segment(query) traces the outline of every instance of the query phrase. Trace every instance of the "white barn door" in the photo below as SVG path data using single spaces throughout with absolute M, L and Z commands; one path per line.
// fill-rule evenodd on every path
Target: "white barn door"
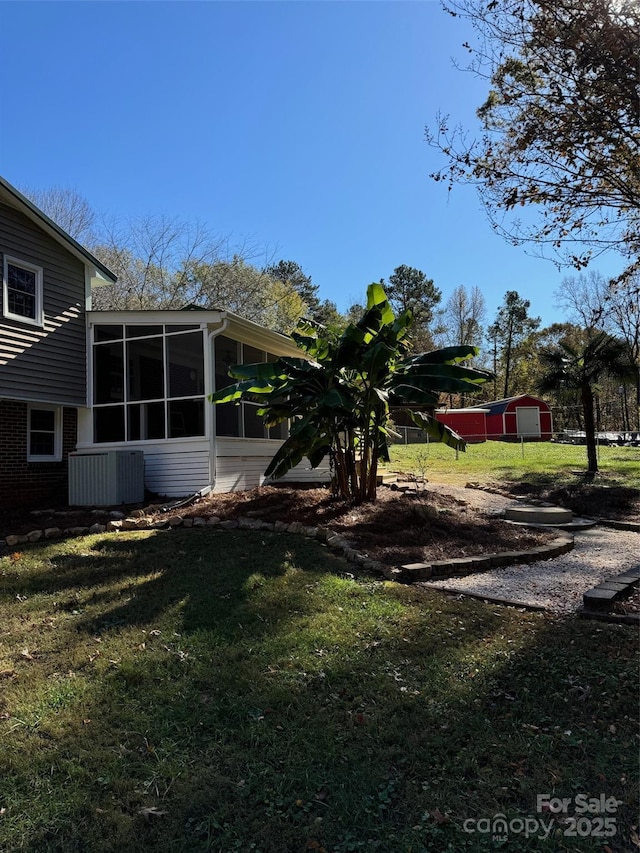
M 541 433 L 540 420 L 540 411 L 538 407 L 516 407 L 516 414 L 517 432 L 518 436 L 533 437 L 540 437 Z

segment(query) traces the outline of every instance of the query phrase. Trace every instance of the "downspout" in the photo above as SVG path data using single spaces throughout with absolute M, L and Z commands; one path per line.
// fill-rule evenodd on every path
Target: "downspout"
M 211 434 L 209 444 L 209 460 L 210 478 L 209 493 L 214 489 L 217 478 L 217 458 L 216 449 L 217 441 L 216 418 L 216 412 L 215 405 L 210 403 L 212 410 L 210 419 L 211 429 Z M 229 324 L 229 319 L 223 311 L 223 318 L 222 323 L 219 327 L 208 332 L 208 352 L 209 369 L 211 380 L 211 394 L 214 390 L 215 362 L 213 339 L 224 332 L 227 328 Z

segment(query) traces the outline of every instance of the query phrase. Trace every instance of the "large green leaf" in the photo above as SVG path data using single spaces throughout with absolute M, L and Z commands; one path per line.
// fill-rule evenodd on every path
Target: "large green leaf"
M 367 348 L 362 357 L 361 365 L 369 374 L 368 378 L 369 384 L 373 384 L 381 374 L 387 374 L 394 357 L 397 347 L 393 347 L 384 341 L 380 341 Z
M 257 396 L 270 394 L 274 387 L 267 385 L 259 384 L 252 380 L 248 380 L 228 386 L 210 395 L 209 400 L 214 403 L 224 403 Z
M 391 392 L 389 398 L 390 404 L 396 406 L 408 403 L 417 404 L 428 407 L 435 407 L 439 401 L 439 393 L 428 390 L 426 391 L 411 385 L 403 384 L 394 387 Z
M 394 313 L 389 303 L 383 287 L 380 283 L 372 283 L 367 289 L 367 311 L 365 318 L 371 309 L 378 308 L 380 311 L 380 320 L 382 325 L 388 325 L 393 323 L 395 319 Z
M 443 443 L 452 448 L 461 451 L 466 451 L 466 442 L 461 436 L 449 427 L 426 413 L 409 410 L 405 410 L 409 417 L 415 425 L 427 433 L 430 439 L 439 443 Z
M 477 356 L 480 352 L 480 348 L 469 345 L 457 345 L 419 354 L 406 359 L 406 363 L 421 364 L 453 364 Z
M 446 363 L 448 364 L 433 364 L 403 365 L 396 371 L 396 375 L 404 381 L 422 380 L 427 381 L 431 378 L 464 380 L 476 385 L 483 384 L 486 380 L 486 376 L 482 373 L 472 368 Z
M 278 364 L 278 362 L 260 362 L 238 365 L 234 365 L 229 368 L 229 376 L 238 379 L 250 379 L 275 380 L 282 378 L 286 375 Z

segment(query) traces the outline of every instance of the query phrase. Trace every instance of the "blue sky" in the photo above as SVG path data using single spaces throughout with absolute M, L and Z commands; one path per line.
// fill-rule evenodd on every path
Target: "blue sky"
M 0 173 L 18 188 L 74 187 L 97 209 L 124 217 L 160 213 L 206 222 L 216 233 L 261 244 L 275 257 L 296 260 L 320 287 L 320 297 L 333 299 L 341 310 L 363 296 L 367 283 L 390 275 L 400 263 L 423 269 L 447 297 L 458 284 L 482 288 L 491 321 L 508 288 L 531 300 L 531 312 L 546 324 L 561 318 L 552 295 L 568 272 L 511 246 L 492 233 L 473 190 L 458 186 L 451 195 L 427 176 L 441 162 L 424 141 L 424 126 L 433 122 L 439 110 L 472 127 L 475 109 L 486 95 L 485 84 L 454 68 L 452 59 L 466 62 L 462 43 L 470 34 L 462 21 L 450 19 L 437 2 L 238 2 L 1 2 L 0 21 L 6 35 L 0 55 Z M 617 273 L 623 265 L 610 260 L 595 267 L 605 274 Z

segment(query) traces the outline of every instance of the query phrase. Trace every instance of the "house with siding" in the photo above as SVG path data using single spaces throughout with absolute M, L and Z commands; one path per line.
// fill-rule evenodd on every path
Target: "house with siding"
M 99 282 L 113 283 L 115 276 L 9 184 L 0 177 L 0 261 L 3 275 L 0 311 L 0 505 L 36 502 L 51 494 L 64 493 L 68 454 L 76 445 L 78 412 L 87 407 L 87 335 L 86 318 L 92 286 Z
M 149 491 L 172 497 L 253 487 L 264 482 L 263 471 L 286 435 L 283 427 L 266 430 L 253 402 L 212 406 L 207 395 L 229 383 L 228 369 L 232 364 L 273 360 L 282 355 L 301 355 L 288 338 L 223 310 L 149 311 L 91 311 L 91 288 L 115 282 L 115 275 L 0 177 L 0 258 L 4 267 L 0 323 L 0 505 L 37 503 L 49 499 L 66 500 L 69 459 L 78 466 L 77 457 L 136 451 L 143 456 L 144 485 Z M 327 476 L 327 470 L 314 471 L 304 462 L 288 475 L 291 480 L 317 480 Z

